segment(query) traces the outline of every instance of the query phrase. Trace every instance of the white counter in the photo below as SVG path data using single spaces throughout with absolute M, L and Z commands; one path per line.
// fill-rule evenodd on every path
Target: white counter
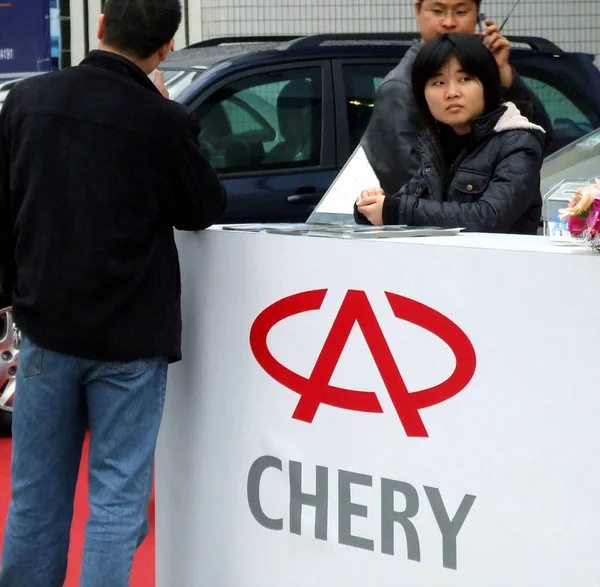
M 542 237 L 464 234 L 457 237 L 357 240 L 213 231 L 178 235 L 183 279 L 184 360 L 170 369 L 168 396 L 157 456 L 157 587 L 539 587 L 598 587 L 597 554 L 600 547 L 600 474 L 595 464 L 600 446 L 598 379 L 594 369 L 596 331 L 600 322 L 600 256 L 581 247 L 552 246 Z
M 511 251 L 521 251 L 560 254 L 571 254 L 589 256 L 598 255 L 586 245 L 576 244 L 556 244 L 544 237 L 538 236 L 471 233 L 465 233 L 455 237 L 431 237 L 415 239 L 388 239 L 392 242 L 402 242 L 408 244 L 414 244 L 473 248 L 482 249 L 493 249 Z

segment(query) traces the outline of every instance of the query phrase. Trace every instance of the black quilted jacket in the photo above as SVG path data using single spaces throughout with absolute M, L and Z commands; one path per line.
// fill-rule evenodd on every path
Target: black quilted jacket
M 432 135 L 426 130 L 419 135 L 420 167 L 416 175 L 395 194 L 386 196 L 383 208 L 383 223 L 389 225 L 434 226 L 447 228 L 462 227 L 467 231 L 530 234 L 536 234 L 540 222 L 542 203 L 540 188 L 540 171 L 543 159 L 544 130 L 523 117 L 513 103 L 508 102 L 495 112 L 474 121 L 470 142 L 446 175 L 440 151 Z M 369 224 L 368 220 L 355 207 L 355 221 L 360 224 Z
M 396 68 L 389 73 L 379 88 L 375 105 L 369 124 L 361 142 L 367 157 L 377 176 L 382 188 L 389 193 L 397 192 L 418 171 L 419 161 L 417 146 L 417 136 L 423 129 L 417 106 L 412 94 L 411 73 L 414 62 L 423 45 L 419 41 L 415 41 Z M 515 103 L 523 115 L 546 130 L 545 142 L 546 146 L 552 141 L 552 123 L 543 105 L 539 99 L 514 70 L 514 79 L 512 87 L 504 89 L 504 101 Z

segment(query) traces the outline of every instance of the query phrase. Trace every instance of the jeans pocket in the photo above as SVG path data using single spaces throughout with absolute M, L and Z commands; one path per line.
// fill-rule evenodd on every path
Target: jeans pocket
M 38 376 L 42 373 L 42 369 L 44 349 L 36 345 L 27 338 L 23 336 L 19 352 L 19 363 L 18 367 L 19 371 L 24 378 L 28 378 Z
M 106 366 L 111 370 L 118 373 L 129 374 L 135 374 L 140 373 L 147 369 L 156 359 L 148 358 L 150 359 L 140 359 L 128 362 L 107 362 Z

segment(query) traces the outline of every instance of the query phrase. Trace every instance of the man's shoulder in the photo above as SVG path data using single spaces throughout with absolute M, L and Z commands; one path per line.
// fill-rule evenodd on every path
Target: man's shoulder
M 28 77 L 27 77 L 16 83 L 9 93 L 13 98 L 17 97 L 21 100 L 31 93 L 39 90 L 48 87 L 48 81 L 53 84 L 57 76 L 62 74 L 62 71 L 52 71 L 54 72 L 42 73 Z
M 192 132 L 197 135 L 200 133 L 200 124 L 192 109 L 178 102 L 159 96 L 157 97 L 163 101 L 158 104 L 164 115 L 169 118 L 170 123 L 169 128 L 176 136 L 187 130 Z
M 10 98 L 13 105 L 22 110 L 26 110 L 31 106 L 39 107 L 58 98 L 63 99 L 75 92 L 79 97 L 97 92 L 97 85 L 90 83 L 94 76 L 94 71 L 84 66 L 78 65 L 60 70 L 52 71 L 25 78 L 17 83 L 11 90 L 7 98 L 7 104 Z M 107 92 L 111 92 L 110 83 L 104 85 Z
M 44 98 L 46 95 L 46 85 L 43 78 L 58 72 L 53 72 L 46 74 L 41 74 L 25 78 L 17 83 L 8 93 L 2 105 L 2 118 L 5 122 L 9 120 L 13 121 L 21 112 L 26 111 L 30 108 L 32 103 L 37 102 L 43 103 Z
M 410 89 L 411 83 L 411 73 L 414 62 L 421 48 L 421 44 L 415 41 L 409 48 L 402 59 L 395 68 L 390 71 L 382 83 L 382 87 L 386 85 L 391 85 L 393 86 L 398 84 L 408 86 Z
M 62 84 L 69 83 L 72 79 L 86 78 L 88 74 L 89 70 L 79 65 L 63 69 L 46 72 L 42 72 L 38 74 L 27 77 L 17 83 L 11 91 L 11 93 L 18 94 L 24 94 L 42 88 L 46 89 L 56 87 Z
M 9 95 L 10 101 L 18 111 L 26 113 L 32 109 L 63 111 L 66 107 L 62 99 L 65 95 L 70 97 L 74 109 L 80 113 L 103 119 L 102 110 L 112 110 L 116 101 L 122 103 L 122 116 L 131 118 L 131 108 L 135 109 L 138 119 L 153 117 L 162 130 L 159 134 L 166 132 L 181 132 L 186 128 L 195 130 L 191 109 L 179 103 L 165 98 L 158 92 L 144 86 L 131 78 L 103 69 L 80 64 L 63 70 L 45 73 L 24 80 L 15 86 Z

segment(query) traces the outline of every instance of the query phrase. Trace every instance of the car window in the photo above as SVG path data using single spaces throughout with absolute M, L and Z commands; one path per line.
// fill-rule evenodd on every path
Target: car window
M 554 85 L 529 76 L 522 76 L 524 81 L 538 97 L 543 104 L 551 120 L 554 131 L 554 140 L 549 150 L 554 152 L 592 131 L 595 127 L 594 121 L 594 113 L 584 105 L 579 106 Z
M 321 160 L 322 98 L 322 73 L 320 67 L 307 68 L 266 73 L 248 77 L 225 86 L 212 95 L 196 109 L 201 125 L 200 141 L 206 155 L 216 170 L 227 173 L 318 166 Z
M 239 137 L 248 135 L 254 132 L 259 132 L 268 129 L 268 121 L 260 116 L 259 111 L 254 109 L 243 99 L 237 97 L 233 97 L 222 102 L 223 107 L 230 122 L 233 134 Z
M 251 89 L 240 92 L 242 96 L 251 93 L 261 98 L 275 107 L 277 106 L 277 98 L 288 82 L 289 81 L 282 81 L 280 82 L 275 82 L 252 87 Z
M 366 129 L 373 109 L 377 92 L 384 79 L 394 66 L 394 62 L 382 64 L 373 63 L 363 65 L 349 64 L 342 67 L 345 92 L 346 111 L 350 144 L 350 152 L 354 151 Z
M 203 74 L 206 68 L 199 68 L 194 71 L 187 71 L 164 69 L 163 72 L 166 90 L 168 90 L 170 99 L 175 100 L 195 81 Z

